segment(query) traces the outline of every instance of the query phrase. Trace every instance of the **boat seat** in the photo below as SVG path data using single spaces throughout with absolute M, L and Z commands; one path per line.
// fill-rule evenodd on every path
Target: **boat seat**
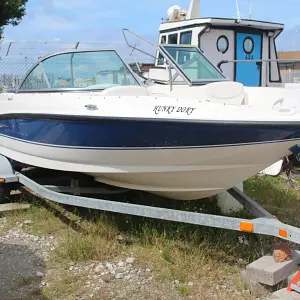
M 105 89 L 102 93 L 102 95 L 109 96 L 148 96 L 150 95 L 148 89 L 144 87 L 140 86 L 118 86 L 116 87 L 112 87 Z
M 170 76 L 169 72 L 170 71 L 165 68 L 161 67 L 153 67 L 149 69 L 149 76 L 148 74 L 149 79 L 151 79 L 155 81 L 169 81 L 169 76 Z M 174 75 L 174 70 L 172 70 L 172 75 Z
M 222 103 L 228 105 L 247 105 L 248 101 L 246 93 L 245 93 L 243 84 L 236 82 L 231 81 L 227 81 L 225 82 L 221 82 L 211 83 L 206 85 L 206 93 L 205 93 L 207 101 L 212 102 Z

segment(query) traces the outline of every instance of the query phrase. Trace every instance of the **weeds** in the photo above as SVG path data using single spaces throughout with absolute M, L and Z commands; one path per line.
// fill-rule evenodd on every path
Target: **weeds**
M 67 239 L 67 253 L 70 259 L 74 261 L 81 261 L 93 259 L 95 255 L 95 248 L 92 241 L 86 237 L 82 237 L 77 235 Z
M 283 178 L 279 177 L 271 177 L 267 176 L 265 177 L 255 177 L 245 182 L 245 190 L 247 194 L 251 197 L 255 199 L 262 205 L 271 213 L 279 218 L 283 222 L 287 223 L 294 226 L 300 227 L 300 221 L 297 212 L 300 208 L 300 193 L 292 188 L 285 182 Z
M 54 283 L 50 286 L 45 288 L 44 291 L 45 296 L 50 297 L 52 297 L 48 299 L 74 299 L 77 294 L 81 294 L 83 292 L 84 288 L 84 277 L 80 276 L 76 276 L 72 275 L 73 276 L 68 276 L 67 274 L 63 274 L 66 275 L 60 280 L 54 281 Z
M 189 295 L 190 293 L 190 288 L 185 286 L 180 286 L 179 288 L 178 286 L 178 291 L 181 296 L 185 296 L 184 297 Z

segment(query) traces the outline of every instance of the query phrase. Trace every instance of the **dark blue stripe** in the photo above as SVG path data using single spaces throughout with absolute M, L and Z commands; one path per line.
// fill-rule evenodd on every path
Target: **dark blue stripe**
M 82 147 L 105 147 L 109 148 L 122 147 L 137 147 L 141 148 L 150 147 L 197 147 L 231 145 L 291 140 L 300 139 L 300 126 L 294 126 L 283 125 L 277 126 L 258 124 L 231 124 L 221 123 L 217 124 L 209 123 L 177 123 L 140 121 L 110 120 L 83 120 L 79 121 L 71 120 L 61 121 L 63 120 L 45 119 L 40 120 L 30 119 L 8 119 L 0 121 L 0 134 L 27 141 L 51 145 L 61 146 Z

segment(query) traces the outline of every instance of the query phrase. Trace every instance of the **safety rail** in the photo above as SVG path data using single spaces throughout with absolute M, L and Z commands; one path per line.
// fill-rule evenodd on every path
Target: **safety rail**
M 221 72 L 223 72 L 222 68 L 220 67 L 224 64 L 231 63 L 255 63 L 262 68 L 263 66 L 266 68 L 265 71 L 265 82 L 268 83 L 269 79 L 270 71 L 271 67 L 271 63 L 275 62 L 276 63 L 280 62 L 285 63 L 283 62 L 290 63 L 299 63 L 300 65 L 300 59 L 258 59 L 260 60 L 254 59 L 246 59 L 242 60 L 221 60 L 217 65 Z

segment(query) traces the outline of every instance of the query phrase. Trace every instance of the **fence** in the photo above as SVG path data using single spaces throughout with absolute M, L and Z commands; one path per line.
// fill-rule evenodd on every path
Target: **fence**
M 1 58 L 0 56 L 0 91 L 4 89 L 5 88 L 13 89 L 18 87 L 22 79 L 31 66 L 33 65 L 36 60 L 36 59 L 24 57 L 7 57 Z
M 122 57 L 128 63 L 136 61 L 130 54 L 131 50 L 126 44 L 123 37 L 119 36 L 116 40 L 99 41 L 78 41 L 74 42 L 56 40 L 58 41 L 31 41 L 18 41 L 12 42 L 4 40 L 0 42 L 0 92 L 3 86 L 10 87 L 17 87 L 21 79 L 28 70 L 37 60 L 39 58 L 56 52 L 74 49 L 83 49 L 87 50 L 98 49 L 115 49 Z M 135 54 L 135 58 L 139 61 L 147 63 L 150 62 L 148 58 L 142 57 L 138 54 Z M 157 39 L 157 37 L 151 37 L 154 43 Z M 139 45 L 138 41 L 133 44 Z M 151 48 L 149 52 L 154 51 Z
M 36 62 L 38 58 L 47 55 L 47 54 L 63 50 L 70 49 L 78 48 L 80 43 L 68 42 L 53 41 L 49 42 L 13 42 L 3 41 L 0 44 L 0 92 L 5 89 L 14 89 L 18 87 L 22 79 L 31 66 Z
M 300 83 L 300 66 L 299 64 L 299 69 L 295 68 L 285 68 L 281 67 L 281 73 L 282 81 L 285 83 Z

